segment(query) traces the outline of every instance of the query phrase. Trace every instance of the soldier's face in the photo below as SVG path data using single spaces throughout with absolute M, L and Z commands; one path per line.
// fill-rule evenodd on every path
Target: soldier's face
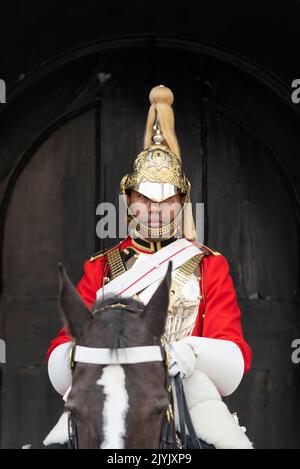
M 144 224 L 152 228 L 159 228 L 165 226 L 173 221 L 180 213 L 185 196 L 181 194 L 177 194 L 170 197 L 161 202 L 155 202 L 137 191 L 133 190 L 127 197 L 127 203 L 135 217 Z

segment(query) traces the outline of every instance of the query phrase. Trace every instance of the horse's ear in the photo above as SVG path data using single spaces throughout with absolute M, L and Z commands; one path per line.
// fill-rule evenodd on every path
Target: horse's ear
M 165 330 L 165 326 L 166 322 L 169 303 L 169 291 L 171 283 L 172 262 L 169 262 L 167 271 L 165 276 L 142 313 L 142 316 L 155 335 L 157 337 L 161 337 Z
M 59 273 L 59 299 L 61 315 L 69 333 L 76 339 L 82 331 L 88 321 L 92 320 L 92 315 L 89 309 L 85 305 L 73 284 L 69 278 L 62 263 L 58 263 Z

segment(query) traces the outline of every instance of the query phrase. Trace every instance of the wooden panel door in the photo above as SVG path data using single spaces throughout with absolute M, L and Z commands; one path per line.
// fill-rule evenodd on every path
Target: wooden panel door
M 45 357 L 48 344 L 62 326 L 57 302 L 58 288 L 58 262 L 62 260 L 75 284 L 82 274 L 82 263 L 95 247 L 95 110 L 90 110 L 72 119 L 55 130 L 34 153 L 19 178 L 12 195 L 6 218 L 4 244 L 4 288 L 1 303 L 1 312 L 5 314 L 4 332 L 7 344 L 7 364 L 2 367 L 1 410 L 2 432 L 2 448 L 19 448 L 26 443 L 38 444 L 58 418 L 58 414 L 63 408 L 63 402 L 49 386 Z
M 204 48 L 177 48 L 177 43 L 162 46 L 146 40 L 139 45 L 101 50 L 101 46 L 71 55 L 70 61 L 42 75 L 38 84 L 24 91 L 7 114 L 0 131 L 0 149 L 5 167 L 1 181 L 0 193 L 3 197 L 0 214 L 0 227 L 3 232 L 1 266 L 3 289 L 0 301 L 0 333 L 7 341 L 7 364 L 1 367 L 1 447 L 18 447 L 28 442 L 38 444 L 55 422 L 62 408 L 62 401 L 51 388 L 46 372 L 45 355 L 49 342 L 61 325 L 57 305 L 57 262 L 62 259 L 75 283 L 80 279 L 83 263 L 96 249 L 116 243 L 118 239 L 100 241 L 96 235 L 96 206 L 103 201 L 117 203 L 120 180 L 142 147 L 143 132 L 148 108 L 148 93 L 154 84 L 165 84 L 172 88 L 175 95 L 176 128 L 181 147 L 185 171 L 192 184 L 192 201 L 205 203 L 204 243 L 226 255 L 229 262 L 241 309 L 245 336 L 254 352 L 253 366 L 234 395 L 227 399 L 231 412 L 238 411 L 240 419 L 257 447 L 298 447 L 300 442 L 297 433 L 299 380 L 296 367 L 291 363 L 291 341 L 299 334 L 299 223 L 290 174 L 279 159 L 285 159 L 284 142 L 292 142 L 291 129 L 297 124 L 267 87 L 224 61 L 222 53 L 209 58 Z M 280 129 L 281 139 L 274 147 Z

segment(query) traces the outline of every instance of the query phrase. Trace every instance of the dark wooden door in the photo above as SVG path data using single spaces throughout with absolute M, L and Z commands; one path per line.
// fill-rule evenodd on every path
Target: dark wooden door
M 299 374 L 291 359 L 291 343 L 300 330 L 299 305 L 299 228 L 296 203 L 287 168 L 279 159 L 284 156 L 283 146 L 276 152 L 270 138 L 280 128 L 289 139 L 291 128 L 283 125 L 275 111 L 281 107 L 279 100 L 265 89 L 264 85 L 219 57 L 210 57 L 208 52 L 170 44 L 160 45 L 144 40 L 138 46 L 122 44 L 115 48 L 92 48 L 84 54 L 73 55 L 36 79 L 35 86 L 29 84 L 7 110 L 0 133 L 0 150 L 3 154 L 1 227 L 2 231 L 2 283 L 0 335 L 7 341 L 7 364 L 1 367 L 1 443 L 4 448 L 39 442 L 56 421 L 63 406 L 48 380 L 45 361 L 45 352 L 51 339 L 60 327 L 57 300 L 57 262 L 63 260 L 75 284 L 79 280 L 84 260 L 103 245 L 107 246 L 119 240 L 99 240 L 96 235 L 96 205 L 103 201 L 116 202 L 121 178 L 142 146 L 143 131 L 148 108 L 148 93 L 153 85 L 162 83 L 171 87 L 175 94 L 176 126 L 186 172 L 192 183 L 193 202 L 205 202 L 205 244 L 223 253 L 229 261 L 243 316 L 244 334 L 254 352 L 253 366 L 234 395 L 226 399 L 232 412 L 238 411 L 241 423 L 247 427 L 249 436 L 257 447 L 297 447 L 299 440 L 297 434 Z

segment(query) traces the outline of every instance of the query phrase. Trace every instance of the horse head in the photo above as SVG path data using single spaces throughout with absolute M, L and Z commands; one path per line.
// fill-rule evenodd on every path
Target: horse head
M 162 428 L 166 410 L 169 404 L 167 385 L 167 369 L 163 361 L 145 361 L 125 363 L 121 360 L 111 364 L 86 363 L 84 357 L 74 363 L 72 378 L 72 387 L 65 406 L 76 419 L 78 448 L 159 448 Z M 135 351 L 137 358 L 140 350 L 134 347 L 146 347 L 149 353 L 149 346 L 161 346 L 161 337 L 164 333 L 167 315 L 171 277 L 171 262 L 166 274 L 159 286 L 146 306 L 133 299 L 121 299 L 111 298 L 96 302 L 90 311 L 85 305 L 61 264 L 59 266 L 60 294 L 60 307 L 64 322 L 78 349 L 88 353 L 93 349 L 105 349 L 113 355 L 116 351 L 124 357 L 124 353 Z

